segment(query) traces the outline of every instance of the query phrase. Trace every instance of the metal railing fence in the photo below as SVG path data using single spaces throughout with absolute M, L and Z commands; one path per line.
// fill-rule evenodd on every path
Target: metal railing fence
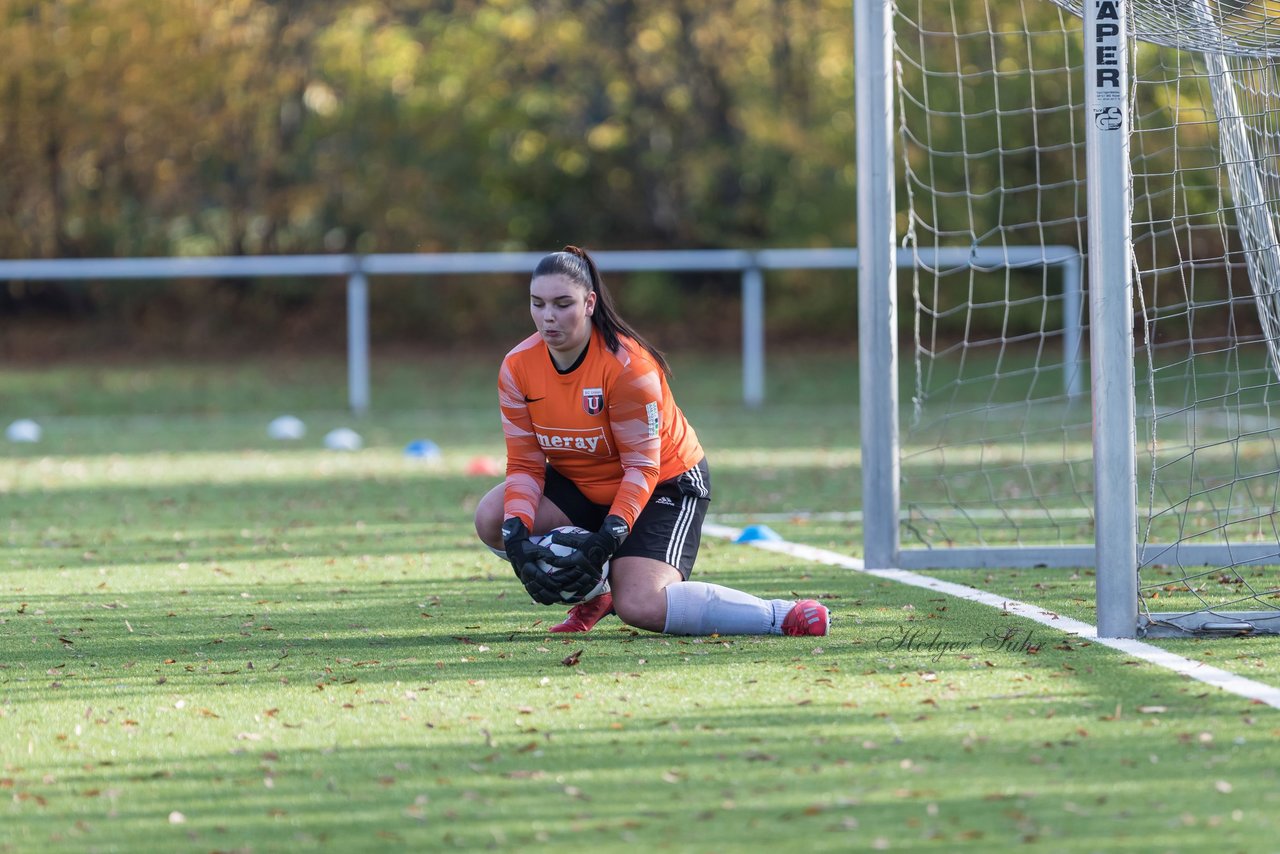
M 306 277 L 347 277 L 347 347 L 349 407 L 358 416 L 370 409 L 368 301 L 370 277 L 382 275 L 457 275 L 531 272 L 543 254 L 528 252 L 136 258 L 21 260 L 0 261 L 0 281 L 105 280 Z M 741 277 L 742 379 L 743 404 L 758 408 L 765 400 L 765 270 L 840 269 L 857 270 L 859 253 L 855 248 L 812 249 L 599 251 L 592 254 L 602 272 L 738 272 Z M 918 261 L 932 265 L 984 269 L 1056 267 L 1062 271 L 1064 303 L 1064 381 L 1067 394 L 1078 395 L 1083 334 L 1080 323 L 1081 257 L 1073 246 L 978 249 L 897 250 L 896 266 L 907 267 Z

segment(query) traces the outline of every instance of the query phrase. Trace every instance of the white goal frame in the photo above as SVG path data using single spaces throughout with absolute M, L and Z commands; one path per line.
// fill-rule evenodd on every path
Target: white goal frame
M 1129 0 L 1088 0 L 1082 3 L 1085 40 L 1085 150 L 1087 167 L 1089 344 L 1094 480 L 1093 497 L 1094 543 L 1089 545 L 903 548 L 901 541 L 899 382 L 896 234 L 893 0 L 861 0 L 854 5 L 858 198 L 857 203 L 860 405 L 864 558 L 867 567 L 916 569 L 1049 566 L 1095 568 L 1098 633 L 1104 637 L 1175 635 L 1187 632 L 1247 632 L 1280 628 L 1280 612 L 1139 614 L 1139 567 L 1155 556 L 1139 545 L 1137 503 L 1133 249 L 1130 227 L 1132 195 L 1129 141 Z M 1178 558 L 1189 563 L 1274 563 L 1276 542 L 1226 545 L 1177 543 Z

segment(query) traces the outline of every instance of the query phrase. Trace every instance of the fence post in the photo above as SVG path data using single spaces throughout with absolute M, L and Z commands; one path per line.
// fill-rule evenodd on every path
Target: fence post
M 1069 401 L 1074 401 L 1084 395 L 1082 386 L 1084 365 L 1082 357 L 1084 342 L 1081 313 L 1083 300 L 1082 265 L 1079 253 L 1072 253 L 1060 266 L 1063 281 L 1064 345 L 1064 389 Z
M 743 367 L 743 403 L 750 408 L 756 408 L 763 404 L 765 396 L 764 361 L 764 282 L 762 269 L 754 264 L 745 268 L 742 273 L 742 345 Z
M 347 281 L 348 359 L 349 406 L 354 415 L 363 416 L 368 412 L 370 404 L 369 375 L 368 285 L 367 280 L 359 258 L 353 258 L 353 265 Z

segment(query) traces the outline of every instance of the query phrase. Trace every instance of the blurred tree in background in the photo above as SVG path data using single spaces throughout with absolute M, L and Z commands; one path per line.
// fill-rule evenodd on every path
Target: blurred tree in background
M 613 246 L 720 246 L 759 242 L 848 243 L 853 180 L 851 12 L 847 2 L 645 0 L 338 3 L 326 0 L 0 0 L 0 81 L 5 117 L 0 149 L 5 216 L 0 247 L 7 258 L 344 251 L 395 252 L 543 246 L 570 238 Z
M 10 258 L 554 249 L 569 241 L 601 249 L 852 245 L 855 232 L 852 8 L 846 0 L 306 0 L 0 0 L 0 253 Z M 341 293 L 309 282 L 123 286 L 88 283 L 0 283 L 0 313 L 21 316 L 94 317 L 160 338 L 174 316 L 199 317 L 205 327 L 293 324 L 299 334 L 341 327 Z M 442 289 L 404 283 L 398 299 L 430 303 L 428 314 L 374 308 L 375 333 L 420 337 L 435 330 L 493 331 L 487 315 L 504 302 L 473 280 Z M 792 311 L 798 330 L 830 330 L 847 341 L 853 296 L 825 294 L 831 278 L 784 275 L 811 313 Z M 631 306 L 660 317 L 673 289 L 669 278 L 637 281 Z M 695 308 L 715 307 L 733 281 L 681 281 Z

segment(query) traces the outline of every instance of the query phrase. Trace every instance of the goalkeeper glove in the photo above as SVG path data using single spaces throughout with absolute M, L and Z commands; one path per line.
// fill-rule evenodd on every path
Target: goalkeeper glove
M 505 552 L 517 577 L 533 599 L 541 604 L 548 605 L 562 602 L 559 586 L 550 574 L 542 570 L 538 561 L 547 561 L 556 556 L 549 548 L 535 544 L 530 538 L 530 533 L 524 522 L 516 516 L 505 521 L 501 528 Z
M 567 555 L 550 559 L 551 565 L 564 569 L 576 569 L 588 575 L 598 582 L 603 574 L 603 566 L 615 553 L 629 533 L 629 526 L 620 516 L 610 515 L 605 518 L 603 526 L 599 532 L 578 534 L 559 531 L 553 535 L 553 542 L 571 547 L 576 551 Z

